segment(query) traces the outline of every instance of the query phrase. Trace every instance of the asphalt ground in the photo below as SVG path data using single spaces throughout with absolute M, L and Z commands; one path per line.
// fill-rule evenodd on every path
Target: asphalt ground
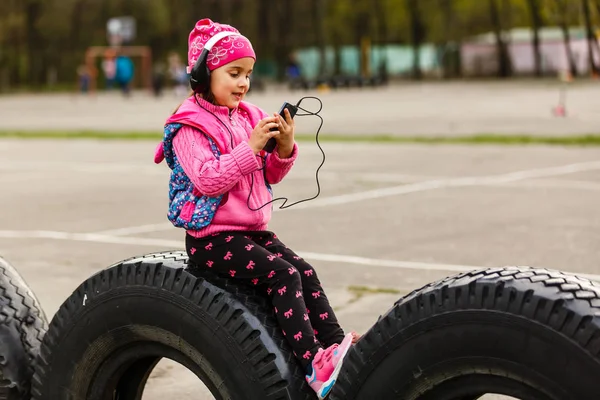
M 480 267 L 526 265 L 563 270 L 600 280 L 600 147 L 388 144 L 384 143 L 327 143 L 322 144 L 327 159 L 319 174 L 321 191 L 317 199 L 275 212 L 270 226 L 286 244 L 314 264 L 344 328 L 364 332 L 403 294 L 445 276 Z M 183 232 L 170 226 L 166 219 L 168 167 L 152 164 L 154 141 L 52 140 L 24 140 L 2 139 L 0 147 L 0 254 L 14 264 L 40 299 L 49 319 L 83 279 L 119 260 L 144 253 L 183 248 Z M 345 134 L 435 134 L 456 135 L 485 132 L 524 133 L 535 135 L 566 135 L 594 132 L 600 124 L 600 114 L 590 100 L 598 91 L 598 85 L 573 85 L 571 114 L 566 119 L 552 117 L 549 110 L 556 103 L 555 84 L 539 84 L 526 87 L 488 83 L 477 85 L 455 83 L 446 85 L 409 85 L 375 90 L 317 93 L 324 101 L 325 132 Z M 172 94 L 158 100 L 137 93 L 130 100 L 113 93 L 90 98 L 55 95 L 0 97 L 0 130 L 129 129 L 158 130 L 177 100 Z M 211 398 L 192 375 L 173 363 L 161 362 L 153 374 L 143 400 Z M 275 195 L 289 197 L 289 203 L 316 195 L 315 170 L 322 160 L 316 143 L 301 142 L 299 161 L 285 181 L 275 187 Z M 249 99 L 268 109 L 277 110 L 282 101 L 298 99 L 300 92 L 267 93 L 250 95 Z M 318 120 L 298 120 L 299 130 L 314 133 Z M 364 112 L 352 112 L 359 102 Z
M 600 98 L 600 81 L 587 80 L 564 84 L 555 79 L 538 81 L 520 81 L 396 83 L 374 89 L 355 88 L 324 91 L 290 91 L 281 86 L 268 86 L 264 92 L 250 92 L 246 98 L 269 112 L 277 112 L 284 101 L 295 103 L 303 96 L 317 96 L 323 101 L 324 134 L 356 136 L 376 134 L 400 136 L 459 136 L 467 134 L 520 134 L 554 136 L 599 133 L 600 115 L 595 99 Z M 117 91 L 108 93 L 101 92 L 94 96 L 67 94 L 51 94 L 0 96 L 0 130 L 42 130 L 159 131 L 165 119 L 182 99 L 169 90 L 162 98 L 155 98 L 139 91 L 126 99 Z M 563 96 L 568 118 L 556 118 L 551 111 Z M 305 100 L 301 105 L 312 112 L 318 109 L 318 101 Z M 311 133 L 310 129 L 298 133 Z
M 365 332 L 402 294 L 448 275 L 473 268 L 509 265 L 529 265 L 563 270 L 597 278 L 600 273 L 600 207 L 600 149 L 572 147 L 451 146 L 324 143 L 327 160 L 320 173 L 321 195 L 315 200 L 275 212 L 270 226 L 286 244 L 314 264 L 344 327 Z M 79 283 L 100 269 L 122 259 L 149 252 L 183 248 L 183 233 L 166 222 L 168 167 L 152 164 L 154 142 L 31 140 L 1 140 L 0 145 L 0 210 L 0 253 L 16 266 L 40 299 L 49 319 Z M 314 171 L 322 155 L 313 143 L 301 143 L 299 161 L 285 181 L 275 187 L 275 196 L 287 196 L 290 203 L 316 194 Z M 182 379 L 180 367 L 161 362 L 144 399 L 199 393 L 193 378 Z

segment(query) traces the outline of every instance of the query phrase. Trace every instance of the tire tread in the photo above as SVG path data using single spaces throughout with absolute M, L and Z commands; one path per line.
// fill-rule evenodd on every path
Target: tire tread
M 499 311 L 527 318 L 548 326 L 575 343 L 600 362 L 600 283 L 560 271 L 522 266 L 509 266 L 502 268 L 491 268 L 461 273 L 426 285 L 400 298 L 386 314 L 380 317 L 376 323 L 349 352 L 337 382 L 330 396 L 331 400 L 352 399 L 364 381 L 389 350 L 388 343 L 405 327 L 415 322 L 433 315 L 455 310 L 480 309 Z
M 8 349 L 0 345 L 0 399 L 28 399 L 30 395 L 31 378 L 34 371 L 33 365 L 38 354 L 40 346 L 48 325 L 46 317 L 38 300 L 27 284 L 15 268 L 10 265 L 6 260 L 0 257 L 0 297 L 1 301 L 0 324 L 5 326 L 7 330 L 12 331 L 18 338 L 19 343 L 12 343 L 13 338 L 5 338 L 5 345 L 11 342 L 13 348 Z M 21 351 L 24 352 L 25 358 L 23 360 Z

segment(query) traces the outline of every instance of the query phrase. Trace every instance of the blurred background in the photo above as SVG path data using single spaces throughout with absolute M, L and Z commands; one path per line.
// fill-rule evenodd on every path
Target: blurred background
M 597 77 L 600 70 L 599 26 L 600 22 L 600 0 L 306 0 L 5 0 L 0 3 L 0 92 L 81 90 L 148 88 L 159 94 L 164 87 L 186 86 L 185 70 L 187 36 L 197 20 L 204 17 L 235 26 L 252 41 L 258 56 L 254 80 L 258 89 L 265 82 L 284 82 L 301 87 L 384 84 L 390 79 L 417 80 L 535 77 Z
M 321 142 L 326 155 L 318 189 L 314 174 L 323 156 L 314 139 L 320 120 L 296 117 L 300 156 L 286 180 L 274 187 L 275 197 L 286 196 L 290 203 L 320 194 L 317 199 L 281 211 L 276 201 L 270 227 L 289 246 L 315 266 L 344 329 L 365 332 L 401 295 L 449 275 L 478 268 L 520 265 L 559 269 L 600 281 L 600 0 L 0 0 L 0 255 L 14 264 L 39 298 L 49 319 L 78 285 L 97 271 L 134 255 L 184 248 L 184 234 L 167 221 L 169 168 L 152 163 L 154 152 L 162 137 L 164 121 L 190 92 L 186 71 L 188 34 L 201 17 L 233 25 L 252 41 L 258 57 L 247 100 L 272 113 L 285 101 L 296 103 L 301 96 L 317 96 L 323 101 Z M 143 400 L 214 398 L 192 372 L 165 360 L 154 369 Z M 481 398 L 487 400 L 515 399 L 495 392 Z M 319 104 L 306 102 L 306 108 L 315 111 Z

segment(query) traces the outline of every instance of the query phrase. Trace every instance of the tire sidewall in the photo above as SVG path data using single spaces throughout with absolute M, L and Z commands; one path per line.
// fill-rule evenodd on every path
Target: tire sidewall
M 143 293 L 137 293 L 130 287 L 122 287 L 99 294 L 77 310 L 72 316 L 73 324 L 59 336 L 61 341 L 53 344 L 62 351 L 53 355 L 47 370 L 47 384 L 45 389 L 49 399 L 68 399 L 73 391 L 84 398 L 93 383 L 93 373 L 108 356 L 125 346 L 146 341 L 162 344 L 172 348 L 179 347 L 182 357 L 178 362 L 190 361 L 214 379 L 227 382 L 227 391 L 221 394 L 223 398 L 241 399 L 246 398 L 267 398 L 257 383 L 261 380 L 251 368 L 235 368 L 247 361 L 247 357 L 231 335 L 208 312 L 200 312 L 193 302 L 172 292 L 156 290 L 150 296 L 146 287 Z M 228 294 L 223 292 L 219 301 L 232 303 Z M 244 318 L 243 312 L 238 317 Z M 91 343 L 88 338 L 95 338 Z
M 365 360 L 364 368 L 371 368 L 360 372 L 368 375 L 353 398 L 362 399 L 372 399 L 374 392 L 383 399 L 415 400 L 438 385 L 467 374 L 480 374 L 518 379 L 527 387 L 543 393 L 551 399 L 562 400 L 586 400 L 597 388 L 597 376 L 593 374 L 600 366 L 588 353 L 566 337 L 541 324 L 522 317 L 498 311 L 482 310 L 465 310 L 435 316 L 413 323 L 397 332 L 383 348 L 375 350 L 369 360 Z

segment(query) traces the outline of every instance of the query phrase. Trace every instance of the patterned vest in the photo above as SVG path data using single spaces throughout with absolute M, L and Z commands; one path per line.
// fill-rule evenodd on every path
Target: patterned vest
M 165 160 L 172 171 L 169 183 L 169 201 L 168 218 L 175 227 L 179 227 L 189 230 L 198 230 L 210 224 L 217 209 L 222 200 L 224 195 L 220 195 L 216 197 L 209 197 L 199 192 L 185 173 L 182 168 L 173 149 L 173 140 L 178 131 L 183 125 L 178 123 L 166 124 L 164 128 L 163 149 Z M 205 135 L 208 139 L 213 153 L 218 160 L 221 154 L 216 144 L 210 136 Z

